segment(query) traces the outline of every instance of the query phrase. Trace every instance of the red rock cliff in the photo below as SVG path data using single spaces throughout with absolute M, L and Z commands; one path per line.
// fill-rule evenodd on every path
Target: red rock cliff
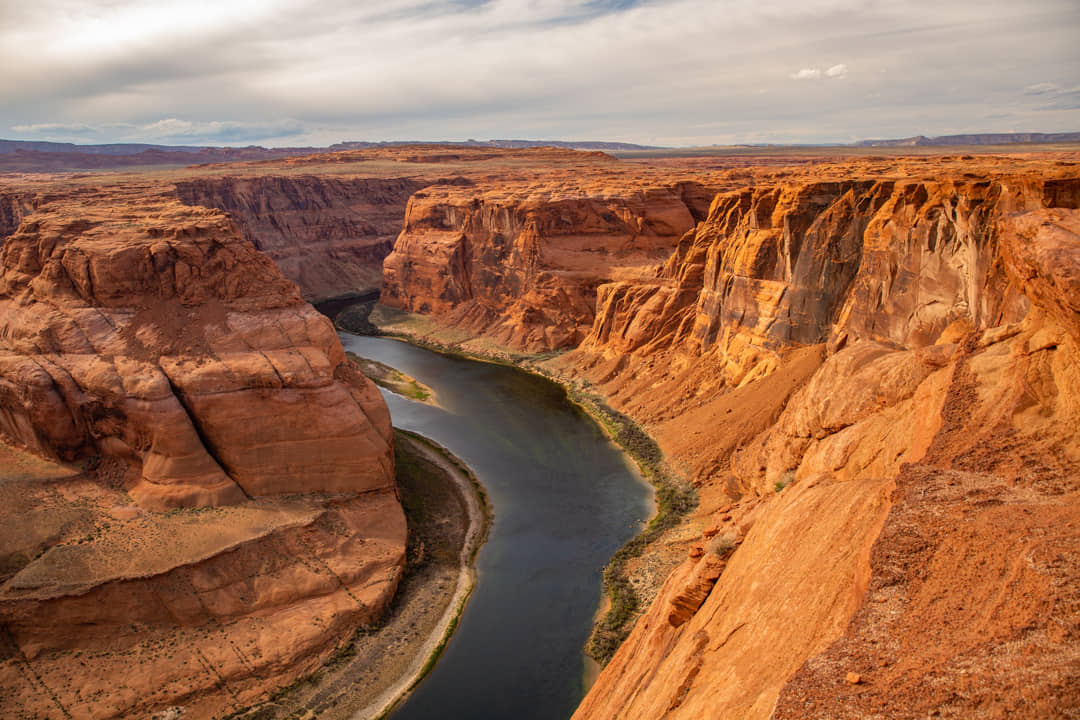
M 424 184 L 412 179 L 344 178 L 309 175 L 265 175 L 253 177 L 208 177 L 181 181 L 176 184 L 178 198 L 187 204 L 220 209 L 229 213 L 247 240 L 278 264 L 285 276 L 299 285 L 305 298 L 313 302 L 337 296 L 378 290 L 381 282 L 381 265 L 401 227 L 406 204 L 410 195 Z
M 501 192 L 463 188 L 429 188 L 410 198 L 404 227 L 384 265 L 382 303 L 392 307 L 438 316 L 446 323 L 486 335 L 513 347 L 535 351 L 573 347 L 581 341 L 593 323 L 597 285 L 621 278 L 634 278 L 650 272 L 669 255 L 677 240 L 703 216 L 707 201 L 702 187 L 692 182 L 630 191 L 598 188 L 585 195 L 543 185 L 512 188 Z
M 1079 548 L 1080 408 L 1074 389 L 1080 368 L 1076 317 L 1080 269 L 1080 177 L 1048 162 L 1033 172 L 1016 172 L 1006 163 L 966 176 L 937 167 L 924 176 L 821 181 L 828 171 L 716 197 L 707 219 L 651 281 L 601 287 L 595 326 L 582 346 L 560 362 L 597 382 L 620 407 L 648 422 L 672 460 L 682 462 L 701 490 L 700 525 L 738 545 L 718 573 L 693 555 L 676 570 L 586 698 L 574 718 L 816 717 L 1059 716 L 1078 705 L 1075 645 L 1065 640 L 1080 629 L 1080 614 L 1072 600 L 1080 566 L 1070 560 Z M 807 373 L 800 344 L 828 343 L 825 363 Z
M 644 570 L 677 547 L 691 556 L 673 572 L 578 710 L 576 718 L 741 718 L 792 717 L 1058 716 L 1078 706 L 1074 635 L 1080 631 L 1075 592 L 1080 544 L 1080 455 L 1077 336 L 1080 180 L 1073 157 L 1030 156 L 1013 158 L 886 158 L 775 169 L 748 166 L 724 176 L 706 214 L 695 211 L 675 185 L 634 195 L 634 179 L 571 186 L 425 192 L 410 200 L 405 227 L 384 267 L 383 302 L 525 350 L 572 349 L 545 366 L 586 383 L 651 430 L 672 464 L 699 487 L 697 515 L 650 547 Z
M 93 452 L 125 458 L 138 469 L 132 495 L 146 507 L 227 503 L 253 496 L 301 491 L 360 491 L 393 487 L 389 416 L 373 384 L 351 372 L 331 324 L 300 300 L 296 290 L 267 259 L 240 238 L 231 222 L 217 211 L 195 210 L 156 197 L 148 207 L 108 206 L 96 197 L 45 206 L 8 238 L 0 261 L 1 429 L 32 448 L 69 460 Z
M 395 485 L 389 413 L 376 387 L 349 364 L 331 324 L 300 299 L 299 290 L 245 240 L 223 212 L 186 206 L 152 187 L 77 191 L 43 204 L 8 238 L 0 255 L 0 437 L 6 436 L 0 543 L 0 708 L 4 717 L 145 717 L 170 705 L 203 718 L 240 710 L 319 666 L 358 625 L 376 619 L 391 599 L 404 567 L 406 528 Z M 7 446 L 12 442 L 55 460 L 39 473 L 19 474 L 23 456 Z
M 23 217 L 32 212 L 38 201 L 36 193 L 27 191 L 22 192 L 16 191 L 6 191 L 0 188 L 0 248 L 5 238 L 16 230 Z

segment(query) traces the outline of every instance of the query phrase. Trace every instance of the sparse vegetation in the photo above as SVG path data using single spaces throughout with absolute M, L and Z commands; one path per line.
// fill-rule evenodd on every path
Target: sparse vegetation
M 613 439 L 634 459 L 642 473 L 655 488 L 657 511 L 646 529 L 618 550 L 604 569 L 604 585 L 610 604 L 607 613 L 595 626 L 586 646 L 588 654 L 602 664 L 606 664 L 629 633 L 641 602 L 630 581 L 627 570 L 628 561 L 641 555 L 647 546 L 660 537 L 663 532 L 678 524 L 679 520 L 696 507 L 697 500 L 694 488 L 674 477 L 665 467 L 662 452 L 656 442 L 631 418 L 611 408 L 597 396 L 572 387 L 568 393 L 571 400 L 599 422 Z
M 726 535 L 718 535 L 709 539 L 705 548 L 707 552 L 722 558 L 729 554 L 736 546 L 734 540 L 730 537 Z
M 359 367 L 363 374 L 377 384 L 399 395 L 423 402 L 430 400 L 433 395 L 432 390 L 410 376 L 380 362 L 362 357 L 348 351 L 347 356 Z

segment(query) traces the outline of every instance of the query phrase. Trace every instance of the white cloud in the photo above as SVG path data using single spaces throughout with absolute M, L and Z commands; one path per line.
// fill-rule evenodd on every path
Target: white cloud
M 22 136 L 82 141 L 145 141 L 172 144 L 218 144 L 249 143 L 271 139 L 288 139 L 304 134 L 307 130 L 303 123 L 292 118 L 274 122 L 209 121 L 199 122 L 175 118 L 165 118 L 152 122 L 140 124 L 111 124 L 96 126 L 82 124 L 42 123 L 11 126 L 11 130 Z
M 47 0 L 0 2 L 0 126 L 47 138 L 47 123 L 75 138 L 79 124 L 101 131 L 101 139 L 316 144 L 348 139 L 463 139 L 469 137 L 531 137 L 665 142 L 689 137 L 689 127 L 707 127 L 697 141 L 754 136 L 774 140 L 861 136 L 930 134 L 1000 112 L 1022 112 L 1017 121 L 1045 131 L 1080 128 L 1080 114 L 1069 110 L 1075 99 L 1048 89 L 1035 101 L 1017 88 L 1073 87 L 1076 82 L 1080 5 L 1074 0 L 1045 0 L 1024 4 L 1009 0 L 896 0 L 868 3 L 863 0 L 548 0 L 212 0 Z M 1035 103 L 1052 108 L 1032 117 Z M 828 93 L 828 102 L 807 102 Z
M 100 129 L 83 124 L 47 123 L 34 123 L 36 124 L 15 125 L 11 127 L 12 131 L 22 134 L 50 136 L 87 136 L 99 134 Z
M 836 64 L 824 70 L 815 67 L 807 68 L 803 68 L 789 76 L 796 80 L 819 80 L 823 78 L 840 79 L 846 77 L 848 73 L 848 69 L 846 64 Z
M 1060 87 L 1054 83 L 1042 82 L 1027 86 L 1024 90 L 1024 95 L 1040 95 L 1060 92 Z

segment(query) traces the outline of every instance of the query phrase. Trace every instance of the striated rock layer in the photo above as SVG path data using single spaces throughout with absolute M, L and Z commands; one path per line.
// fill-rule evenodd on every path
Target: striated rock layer
M 412 179 L 266 175 L 253 177 L 210 177 L 182 180 L 176 183 L 177 196 L 187 204 L 225 210 L 240 228 L 245 238 L 277 263 L 286 277 L 298 284 L 305 298 L 313 302 L 339 296 L 372 292 L 380 287 L 382 263 L 399 231 L 408 198 L 423 185 Z
M 926 717 L 1061 716 L 1078 708 L 1080 607 L 1075 602 L 1080 544 L 1080 399 L 1077 394 L 1080 293 L 1080 176 L 1073 155 L 1006 158 L 893 158 L 744 169 L 726 174 L 706 214 L 684 199 L 679 181 L 636 195 L 614 182 L 558 191 L 547 185 L 425 192 L 411 199 L 405 227 L 386 262 L 382 302 L 497 341 L 512 350 L 571 349 L 542 367 L 591 388 L 650 429 L 672 464 L 699 487 L 697 515 L 648 549 L 643 572 L 674 547 L 689 550 L 584 701 L 575 718 Z
M 703 495 L 699 521 L 740 545 L 697 610 L 687 616 L 684 597 L 701 594 L 701 559 L 691 557 L 678 568 L 586 698 L 575 718 L 780 717 L 800 718 L 1061 716 L 1080 707 L 1080 656 L 1072 639 L 1080 629 L 1080 608 L 1074 602 L 1080 544 L 1080 416 L 1077 300 L 1080 296 L 1080 176 L 1046 165 L 1040 174 L 888 179 L 823 182 L 817 177 L 719 195 L 703 223 L 651 283 L 601 287 L 597 323 L 582 346 L 561 361 L 598 382 L 621 407 L 651 422 L 662 445 L 691 472 Z M 825 343 L 826 361 L 790 392 L 797 345 Z M 767 411 L 751 434 L 736 414 L 757 413 Z M 781 405 L 760 400 L 773 387 Z M 666 618 L 681 611 L 677 626 Z
M 5 717 L 131 717 L 175 703 L 206 717 L 239 709 L 318 666 L 358 624 L 376 619 L 392 597 L 403 568 L 406 527 L 395 487 L 389 413 L 377 389 L 348 362 L 331 324 L 300 299 L 299 290 L 218 211 L 184 206 L 165 193 L 146 188 L 77 192 L 42 203 L 6 241 L 0 256 L 0 436 L 71 468 L 57 480 L 2 477 L 5 515 L 0 574 L 0 703 Z
M 6 241 L 0 265 L 0 430 L 34 450 L 69 461 L 95 453 L 124 458 L 139 476 L 129 491 L 144 507 L 221 504 L 253 496 L 301 491 L 366 491 L 394 487 L 388 411 L 374 386 L 350 369 L 330 322 L 301 301 L 295 287 L 239 236 L 231 222 L 217 211 L 195 210 L 158 198 L 143 207 L 106 206 L 100 198 L 84 198 L 42 207 Z
M 614 280 L 636 278 L 650 273 L 668 256 L 680 237 L 705 215 L 708 193 L 696 182 L 646 188 L 598 188 L 583 196 L 552 184 L 524 185 L 507 189 L 430 188 L 410 198 L 403 229 L 384 265 L 381 303 L 394 308 L 435 315 L 448 324 L 482 333 L 510 346 L 535 351 L 573 347 L 580 343 L 593 323 L 597 286 Z

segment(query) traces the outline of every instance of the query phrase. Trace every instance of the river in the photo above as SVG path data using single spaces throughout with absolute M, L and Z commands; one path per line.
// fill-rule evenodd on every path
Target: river
M 486 490 L 495 515 L 490 534 L 477 559 L 477 584 L 458 628 L 438 664 L 403 705 L 390 716 L 394 720 L 558 720 L 568 718 L 583 696 L 585 659 L 582 650 L 601 596 L 601 569 L 618 548 L 641 529 L 652 511 L 652 494 L 630 462 L 593 421 L 572 405 L 559 385 L 509 367 L 442 355 L 392 339 L 340 334 L 345 349 L 396 368 L 432 388 L 440 404 L 438 408 L 383 391 L 395 425 L 432 438 L 467 463 Z

